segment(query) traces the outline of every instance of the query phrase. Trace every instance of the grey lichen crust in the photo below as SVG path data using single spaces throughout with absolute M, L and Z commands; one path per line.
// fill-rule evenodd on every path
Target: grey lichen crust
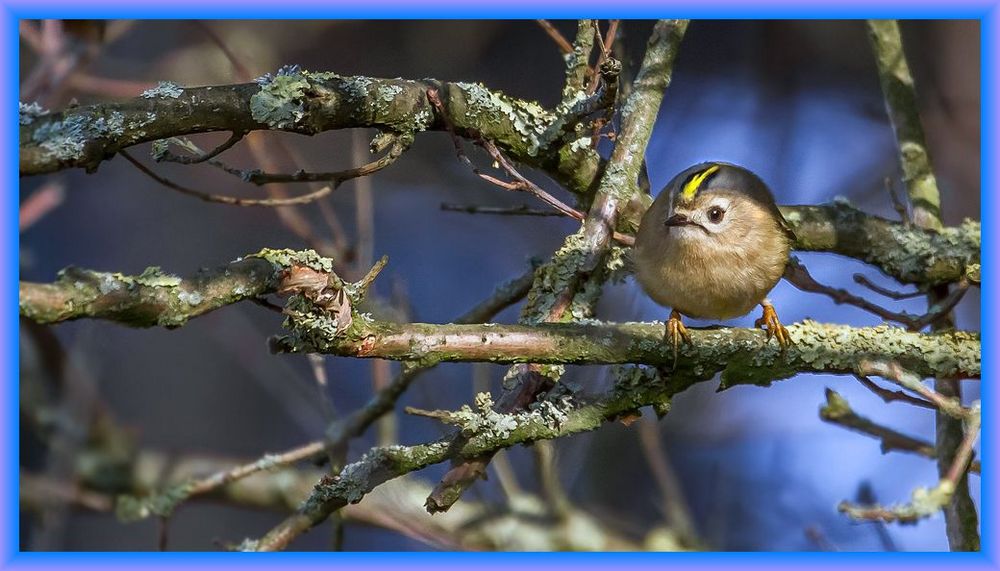
M 26 104 L 23 102 L 19 102 L 19 125 L 29 125 L 37 118 L 48 114 L 50 112 L 45 109 L 37 102 L 31 102 L 30 104 Z
M 85 115 L 73 115 L 62 120 L 49 122 L 39 125 L 32 133 L 32 142 L 49 155 L 53 160 L 61 162 L 77 160 L 83 157 L 85 146 L 91 141 L 97 139 L 119 137 L 124 134 L 125 122 L 125 115 L 117 111 L 111 111 L 105 114 Z
M 168 81 L 160 81 L 156 87 L 143 91 L 140 97 L 151 99 L 159 97 L 177 99 L 183 94 L 183 89 L 175 83 Z

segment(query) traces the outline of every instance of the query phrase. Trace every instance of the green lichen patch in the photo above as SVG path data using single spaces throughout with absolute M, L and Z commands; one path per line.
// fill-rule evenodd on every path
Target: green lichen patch
M 605 264 L 605 268 L 610 282 L 619 284 L 624 283 L 627 278 L 633 271 L 633 263 L 629 254 L 630 250 L 619 246 L 614 245 L 609 248 L 608 255 Z
M 148 99 L 163 98 L 177 99 L 182 95 L 184 90 L 176 83 L 168 81 L 159 81 L 156 87 L 145 90 L 140 96 Z
M 551 123 L 555 120 L 555 115 L 545 109 L 537 102 L 508 98 L 494 93 L 481 84 L 460 82 L 453 84 L 462 91 L 473 123 L 477 121 L 494 121 L 501 117 L 527 145 L 526 154 L 530 156 L 537 156 L 542 143 L 542 136 Z
M 333 259 L 322 256 L 312 249 L 301 250 L 265 248 L 246 257 L 256 257 L 270 262 L 276 271 L 287 269 L 294 265 L 302 265 L 324 273 L 333 273 Z
M 294 127 L 305 115 L 304 100 L 306 92 L 310 87 L 309 81 L 304 77 L 297 75 L 278 75 L 266 84 L 261 86 L 260 91 L 252 96 L 250 102 L 251 113 L 254 120 L 265 124 L 272 128 L 278 129 Z
M 276 129 L 286 129 L 296 127 L 306 114 L 305 103 L 307 95 L 313 88 L 313 82 L 323 82 L 339 78 L 337 74 L 330 72 L 310 72 L 302 70 L 296 65 L 282 67 L 275 75 L 267 74 L 255 80 L 261 89 L 251 97 L 250 106 L 252 117 L 257 121 Z
M 126 523 L 137 521 L 153 516 L 167 517 L 171 515 L 176 507 L 190 496 L 193 483 L 186 483 L 174 486 L 161 493 L 143 497 L 128 495 L 119 496 L 116 501 L 115 510 L 116 515 L 119 520 Z
M 914 490 L 909 503 L 884 508 L 879 506 L 860 506 L 845 501 L 840 503 L 838 507 L 839 511 L 858 521 L 869 521 L 876 519 L 887 522 L 897 522 L 905 524 L 912 524 L 922 519 L 937 514 L 943 507 L 949 503 L 955 491 L 955 486 L 952 482 L 943 479 L 933 488 L 920 487 Z
M 182 283 L 182 279 L 178 276 L 165 273 L 158 266 L 152 266 L 146 268 L 140 275 L 133 278 L 122 276 L 118 278 L 126 282 L 131 281 L 139 285 L 154 287 L 177 287 Z
M 560 295 L 572 287 L 579 279 L 579 273 L 590 257 L 587 238 L 582 229 L 564 239 L 563 245 L 553 256 L 551 260 L 536 270 L 532 287 L 529 291 L 526 304 L 521 315 L 521 323 L 536 324 L 546 320 Z M 562 321 L 580 320 L 592 317 L 593 306 L 599 298 L 602 290 L 601 283 L 595 279 L 589 279 L 580 285 L 567 311 L 563 312 Z

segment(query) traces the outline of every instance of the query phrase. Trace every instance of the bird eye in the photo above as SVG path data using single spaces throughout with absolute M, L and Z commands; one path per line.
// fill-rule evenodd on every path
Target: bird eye
M 725 211 L 721 207 L 717 206 L 712 206 L 707 212 L 707 214 L 709 221 L 716 224 L 722 221 Z

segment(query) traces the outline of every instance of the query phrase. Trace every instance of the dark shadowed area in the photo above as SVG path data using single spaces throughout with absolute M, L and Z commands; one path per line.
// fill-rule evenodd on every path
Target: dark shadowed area
M 471 214 L 441 210 L 441 204 L 547 208 L 527 194 L 507 192 L 482 180 L 458 159 L 447 133 L 423 133 L 397 162 L 374 176 L 345 183 L 321 203 L 282 210 L 205 203 L 162 187 L 118 156 L 90 175 L 79 169 L 21 179 L 21 201 L 45 191 L 61 198 L 21 233 L 21 280 L 48 282 L 67 265 L 136 275 L 150 265 L 183 276 L 265 248 L 324 248 L 339 259 L 338 272 L 356 279 L 384 253 L 391 260 L 375 284 L 381 316 L 400 320 L 446 324 L 490 294 L 498 283 L 524 273 L 532 257 L 547 258 L 579 224 L 567 218 Z M 940 514 L 910 526 L 853 523 L 835 508 L 865 492 L 884 504 L 908 501 L 912 489 L 939 481 L 934 461 L 899 453 L 882 454 L 876 441 L 823 422 L 818 414 L 827 386 L 842 394 L 858 412 L 900 431 L 934 441 L 933 412 L 882 401 L 852 377 L 812 374 L 761 387 L 743 386 L 716 393 L 717 382 L 700 384 L 675 398 L 670 413 L 658 422 L 651 411 L 629 426 L 619 423 L 553 442 L 558 480 L 572 505 L 633 545 L 664 548 L 655 533 L 677 508 L 686 511 L 704 548 L 723 550 L 947 550 L 943 519 Z M 646 156 L 653 193 L 685 167 L 708 159 L 739 163 L 756 172 L 771 186 L 780 204 L 818 204 L 843 196 L 867 212 L 898 220 L 883 180 L 889 177 L 900 194 L 898 155 L 863 22 L 693 21 L 687 30 Z M 281 315 L 247 301 L 192 320 L 177 330 L 131 328 L 86 319 L 46 329 L 56 337 L 22 328 L 22 351 L 63 351 L 60 390 L 72 393 L 75 411 L 60 408 L 65 436 L 45 444 L 22 422 L 21 468 L 60 477 L 88 440 L 72 428 L 96 406 L 127 431 L 135 450 L 163 452 L 170 462 L 190 454 L 244 462 L 321 438 L 330 415 L 306 356 L 270 355 L 266 339 L 280 332 Z M 552 107 L 559 101 L 564 65 L 556 44 L 534 21 L 225 21 L 115 21 L 100 29 L 79 21 L 64 27 L 64 41 L 82 46 L 59 81 L 34 77 L 41 53 L 21 42 L 22 98 L 52 108 L 132 97 L 166 79 L 183 86 L 240 83 L 290 64 L 342 74 L 474 82 Z M 975 21 L 901 22 L 942 201 L 945 225 L 980 216 L 980 31 Z M 505 366 L 443 364 L 420 377 L 401 400 L 391 423 L 378 423 L 350 443 L 349 462 L 379 443 L 418 444 L 451 430 L 432 419 L 405 415 L 402 407 L 455 410 L 488 388 L 498 395 Z M 158 519 L 122 524 L 113 515 L 71 506 L 22 517 L 23 550 L 157 550 L 162 536 Z M 370 161 L 367 146 L 374 132 L 332 132 L 312 137 L 261 131 L 221 156 L 229 165 L 283 172 L 336 170 Z M 168 521 L 168 550 L 212 550 L 266 533 L 286 513 L 211 500 L 183 504 Z M 502 511 L 541 494 L 536 454 L 525 446 L 503 452 L 462 501 Z M 331 357 L 323 362 L 334 416 L 357 409 L 399 369 L 397 364 Z M 806 319 L 854 325 L 878 325 L 879 317 L 781 282 L 770 296 L 786 324 Z M 453 548 L 427 533 L 348 519 L 343 530 L 344 550 L 416 550 Z M 173 180 L 218 194 L 256 198 L 265 192 L 210 166 L 152 163 L 145 144 L 131 154 Z M 797 254 L 818 281 L 875 298 L 851 278 L 856 272 L 885 287 L 906 290 L 873 267 L 832 254 Z M 663 320 L 668 312 L 648 299 L 632 279 L 606 288 L 596 317 L 607 321 Z M 626 74 L 635 72 L 653 23 L 624 20 L 617 40 L 626 48 Z M 588 389 L 608 385 L 606 367 L 570 367 L 562 381 Z M 974 287 L 955 310 L 959 329 L 980 329 L 979 290 Z M 379 510 L 422 511 L 423 496 L 396 489 Z M 22 395 L 46 390 L 55 373 L 22 366 Z M 332 527 L 327 523 L 299 539 L 292 549 L 329 550 Z M 572 197 L 544 175 L 525 167 L 524 174 L 568 203 Z M 877 299 L 895 310 L 925 313 L 925 297 L 901 301 Z M 408 480 L 433 485 L 447 468 L 433 465 Z M 489 170 L 491 158 L 467 142 L 466 151 L 482 170 Z M 228 132 L 191 137 L 206 150 L 225 140 Z M 979 398 L 978 382 L 964 385 L 966 402 Z M 513 324 L 519 313 L 513 306 L 495 320 Z M 553 22 L 571 40 L 576 23 Z M 977 503 L 981 478 L 973 473 L 969 481 Z M 755 313 L 725 325 L 753 326 Z M 283 186 L 292 195 L 320 186 Z M 575 534 L 598 533 L 584 525 Z

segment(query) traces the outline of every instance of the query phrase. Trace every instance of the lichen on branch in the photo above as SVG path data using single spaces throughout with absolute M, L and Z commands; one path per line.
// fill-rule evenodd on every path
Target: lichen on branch
M 287 270 L 297 265 L 312 268 L 328 274 L 332 272 L 332 260 L 320 256 L 311 250 L 300 251 L 264 249 L 217 268 L 202 270 L 187 279 L 167 273 L 158 267 L 150 267 L 137 276 L 70 267 L 61 271 L 54 283 L 19 282 L 19 314 L 38 323 L 49 324 L 84 318 L 103 319 L 134 327 L 161 327 L 174 328 L 184 325 L 188 320 L 224 306 L 278 292 Z
M 427 89 L 437 89 L 457 135 L 491 140 L 516 161 L 545 170 L 573 192 L 587 193 L 596 176 L 601 158 L 590 147 L 565 148 L 561 141 L 545 142 L 541 136 L 557 117 L 536 102 L 519 99 L 476 83 L 377 78 L 300 70 L 297 66 L 286 66 L 273 75 L 264 75 L 254 83 L 182 88 L 176 85 L 155 89 L 133 99 L 116 103 L 102 103 L 46 113 L 35 105 L 20 105 L 20 172 L 22 176 L 55 172 L 62 169 L 81 167 L 91 171 L 123 149 L 141 143 L 212 131 L 248 132 L 256 130 L 280 130 L 310 135 L 326 131 L 353 128 L 374 128 L 406 134 L 445 128 L 446 122 L 426 99 Z
M 932 285 L 956 282 L 965 278 L 978 285 L 981 241 L 981 226 L 979 222 L 967 220 L 957 227 L 948 227 L 933 231 L 903 224 L 865 213 L 846 202 L 840 201 L 828 205 L 780 207 L 796 235 L 795 249 L 801 251 L 822 251 L 838 253 L 872 264 L 899 281 L 905 283 Z
M 663 323 L 539 323 L 531 325 L 469 325 L 380 322 L 364 314 L 356 315 L 352 327 L 342 334 L 336 334 L 337 322 L 320 313 L 295 311 L 285 320 L 291 334 L 274 339 L 273 348 L 283 352 L 320 353 L 355 357 L 415 361 L 424 363 L 477 361 L 497 363 L 586 364 L 632 363 L 668 367 L 674 362 L 672 348 L 663 342 Z M 980 375 L 980 338 L 977 332 L 955 331 L 922 334 L 891 326 L 853 327 L 806 320 L 787 327 L 794 345 L 784 351 L 761 330 L 736 328 L 691 329 L 692 343 L 681 347 L 678 365 L 708 379 L 721 371 L 723 387 L 739 384 L 765 384 L 803 372 L 853 373 L 865 359 L 892 361 L 920 376 L 943 375 L 976 378 Z

